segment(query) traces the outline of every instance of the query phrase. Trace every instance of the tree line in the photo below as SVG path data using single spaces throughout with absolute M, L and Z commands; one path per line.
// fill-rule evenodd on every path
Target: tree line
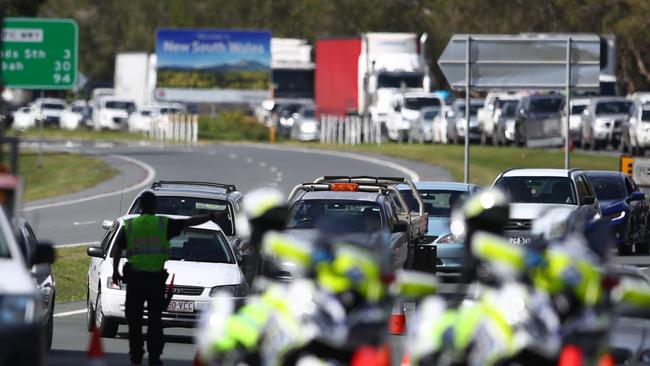
M 381 0 L 114 0 L 107 1 L 85 0 L 0 0 L 6 16 L 68 17 L 77 20 L 80 30 L 80 70 L 92 80 L 112 80 L 115 53 L 126 51 L 155 51 L 155 30 L 164 27 L 197 27 L 270 30 L 275 37 L 305 38 L 312 41 L 321 37 L 350 36 L 372 31 L 428 33 L 427 56 L 431 63 L 433 71 L 444 87 L 444 80 L 435 63 L 452 34 L 458 33 L 584 32 L 617 35 L 619 85 L 622 91 L 631 92 L 650 89 L 650 1 L 644 0 Z

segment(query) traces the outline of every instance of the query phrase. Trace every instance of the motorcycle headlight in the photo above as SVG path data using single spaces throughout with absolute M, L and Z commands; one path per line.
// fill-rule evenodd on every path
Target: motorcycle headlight
M 216 286 L 211 289 L 209 296 L 214 297 L 220 295 L 230 296 L 237 297 L 244 297 L 248 295 L 248 285 L 245 283 L 240 283 L 242 284 L 234 285 Z
M 34 296 L 28 295 L 8 295 L 4 296 L 0 296 L 0 327 L 4 325 L 27 324 L 35 322 L 37 318 L 38 311 L 37 307 L 38 305 Z
M 462 238 L 459 236 L 452 234 L 448 234 L 437 239 L 432 243 L 435 245 L 440 244 L 461 243 L 462 243 Z

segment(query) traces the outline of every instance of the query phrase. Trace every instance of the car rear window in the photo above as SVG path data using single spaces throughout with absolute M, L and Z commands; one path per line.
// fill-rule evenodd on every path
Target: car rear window
M 509 195 L 510 201 L 514 203 L 538 203 L 561 204 L 567 204 L 576 205 L 576 200 L 572 182 L 568 177 L 502 177 L 496 182 L 495 187 L 500 189 Z
M 382 226 L 380 206 L 374 202 L 351 201 L 313 200 L 303 200 L 295 203 L 292 208 L 288 228 L 317 228 L 321 222 L 328 221 L 336 221 L 347 227 L 341 228 L 341 232 L 364 232 L 380 230 Z
M 214 231 L 204 230 L 186 229 L 179 236 L 175 237 L 170 240 L 170 260 L 218 263 L 234 263 L 234 259 L 229 245 L 223 236 Z
M 621 179 L 617 176 L 598 176 L 588 175 L 589 180 L 593 187 L 595 191 L 598 200 L 622 200 L 627 196 L 625 187 Z
M 450 217 L 452 209 L 461 205 L 469 196 L 469 192 L 454 190 L 418 190 L 423 201 L 425 210 L 429 216 L 444 217 Z M 419 206 L 413 195 L 412 191 L 408 190 L 400 190 L 400 193 L 409 207 L 411 211 L 419 211 Z
M 191 216 L 205 214 L 214 211 L 222 211 L 226 210 L 230 213 L 227 218 L 221 218 L 217 220 L 217 224 L 221 227 L 225 235 L 234 235 L 233 214 L 227 201 L 214 199 L 188 197 L 168 196 L 158 196 L 156 214 L 161 214 Z M 139 200 L 137 198 L 128 214 L 140 214 L 141 210 L 139 204 Z

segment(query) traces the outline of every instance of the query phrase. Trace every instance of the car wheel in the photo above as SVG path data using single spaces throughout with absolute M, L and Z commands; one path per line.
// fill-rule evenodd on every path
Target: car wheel
M 89 292 L 89 290 L 87 290 L 87 329 L 90 333 L 93 330 L 95 321 L 95 310 L 93 309 L 93 305 L 90 299 Z
M 109 338 L 114 338 L 116 337 L 119 325 L 117 322 L 108 318 L 103 315 L 103 311 L 101 297 L 101 293 L 98 296 L 96 308 L 95 313 L 95 325 L 100 331 L 102 337 Z

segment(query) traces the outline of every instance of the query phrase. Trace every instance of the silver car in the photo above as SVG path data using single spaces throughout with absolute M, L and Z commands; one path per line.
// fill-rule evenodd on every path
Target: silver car
M 610 143 L 615 149 L 619 146 L 623 129 L 628 122 L 631 105 L 631 102 L 622 97 L 603 97 L 591 99 L 588 105 L 583 112 L 581 125 L 582 131 L 581 144 L 583 148 L 590 148 L 594 150 L 607 147 Z
M 408 136 L 409 142 L 417 142 L 421 143 L 433 141 L 433 122 L 440 112 L 441 107 L 427 107 L 420 110 L 420 114 L 418 119 L 412 123 L 411 123 Z
M 445 140 L 449 143 L 460 143 L 464 140 L 466 124 L 465 103 L 464 99 L 459 99 L 453 102 L 452 106 L 441 114 L 441 118 L 442 128 L 444 129 L 446 138 Z M 477 117 L 477 112 L 483 105 L 483 100 L 477 99 L 472 99 L 470 102 L 470 124 L 469 137 L 470 141 L 479 141 L 481 136 L 480 128 Z
M 416 182 L 416 187 L 425 204 L 425 210 L 428 214 L 428 228 L 425 243 L 436 246 L 437 253 L 436 272 L 455 274 L 460 272 L 463 265 L 465 249 L 464 240 L 452 234 L 450 228 L 451 214 L 453 209 L 460 206 L 467 198 L 477 193 L 480 189 L 477 185 L 451 182 Z M 416 203 L 407 185 L 398 185 L 397 187 L 409 205 L 415 205 Z
M 291 139 L 302 141 L 314 141 L 319 139 L 320 129 L 320 124 L 316 118 L 314 106 L 305 106 L 292 115 L 294 121 L 292 127 L 290 134 Z

